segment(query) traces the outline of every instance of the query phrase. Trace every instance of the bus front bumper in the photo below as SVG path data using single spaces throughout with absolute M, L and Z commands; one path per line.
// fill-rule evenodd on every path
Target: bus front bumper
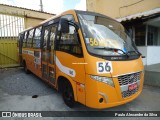
M 104 83 L 97 81 L 94 80 L 90 78 L 90 75 L 86 75 L 87 78 L 85 87 L 86 91 L 86 106 L 93 108 L 101 109 L 106 108 L 112 107 L 124 104 L 129 102 L 133 100 L 139 96 L 142 91 L 144 78 L 144 73 L 141 77 L 140 82 L 138 88 L 138 90 L 133 94 L 129 96 L 125 97 L 122 96 L 122 91 L 117 78 L 113 78 L 114 84 L 115 86 L 113 87 L 105 83 Z

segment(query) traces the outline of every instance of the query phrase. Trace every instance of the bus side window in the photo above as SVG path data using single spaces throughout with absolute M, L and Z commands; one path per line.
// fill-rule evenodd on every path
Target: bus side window
M 23 43 L 23 48 L 27 47 L 26 46 L 27 35 L 28 31 L 27 30 L 24 34 Z
M 82 48 L 80 44 L 79 36 L 78 35 L 75 27 L 71 25 L 69 25 L 69 33 L 61 33 L 61 37 L 60 34 L 60 32 L 58 32 L 57 36 L 57 40 L 59 40 L 61 40 L 56 42 L 57 44 L 56 49 L 66 52 L 70 54 L 81 56 L 82 56 Z M 66 16 L 62 16 L 62 18 L 65 18 L 69 21 L 75 22 L 73 21 L 75 21 L 73 15 L 64 15 Z M 59 38 L 60 36 L 60 39 Z
M 45 28 L 43 40 L 44 40 L 43 43 L 43 48 L 44 50 L 47 49 L 47 43 L 48 39 L 49 27 L 48 27 L 46 28 Z
M 33 39 L 33 48 L 40 48 L 41 35 L 41 31 L 42 27 L 39 27 L 35 29 L 35 31 Z
M 32 47 L 32 41 L 34 30 L 35 29 L 33 29 L 29 31 L 29 33 L 27 41 L 27 47 Z
M 62 33 L 61 36 L 59 50 L 65 51 L 71 54 L 83 55 L 82 54 L 82 50 L 80 45 L 77 39 L 79 37 L 77 36 L 76 38 L 77 33 L 76 35 L 76 28 L 74 26 L 70 25 L 69 28 L 69 33 Z
M 43 44 L 42 49 L 43 47 L 42 51 L 43 49 L 42 55 L 42 59 L 43 61 L 47 61 L 48 57 L 47 59 L 48 56 L 47 55 L 46 49 L 47 51 L 47 47 L 48 35 L 50 28 L 48 27 L 46 27 L 44 31 L 43 41 L 42 46 Z
M 50 41 L 49 45 L 52 51 L 54 48 L 54 44 L 55 38 L 56 26 L 52 26 L 51 28 L 50 35 Z
M 56 25 L 55 25 L 51 27 L 50 32 L 50 37 L 49 46 L 50 56 L 49 63 L 53 64 L 54 62 L 54 45 L 55 39 L 56 27 L 57 29 Z

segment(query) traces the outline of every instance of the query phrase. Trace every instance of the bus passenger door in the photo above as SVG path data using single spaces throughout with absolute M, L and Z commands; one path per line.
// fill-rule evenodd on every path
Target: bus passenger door
M 48 69 L 47 68 L 48 64 L 47 66 L 48 59 L 48 55 L 47 46 L 49 34 L 49 26 L 48 26 L 43 29 L 45 29 L 44 32 L 43 40 L 42 49 L 42 78 L 47 81 L 48 77 Z
M 55 85 L 55 76 L 56 74 L 54 57 L 55 52 L 54 47 L 55 39 L 56 25 L 52 25 L 50 29 L 49 37 L 48 44 L 48 52 L 49 56 L 48 65 L 48 79 L 50 83 Z
M 43 39 L 42 52 L 42 78 L 48 82 L 54 85 L 55 85 L 55 72 L 54 57 L 54 45 L 55 35 L 56 27 L 55 25 L 52 25 L 45 27 Z

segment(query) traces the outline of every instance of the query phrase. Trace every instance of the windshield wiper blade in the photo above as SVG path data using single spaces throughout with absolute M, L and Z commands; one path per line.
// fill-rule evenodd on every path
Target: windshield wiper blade
M 104 47 L 98 46 L 100 47 L 94 47 L 94 49 L 102 49 L 110 51 L 115 50 L 117 50 L 118 52 L 118 50 L 122 52 L 124 53 L 122 54 L 124 54 L 128 57 L 129 57 L 128 53 L 127 53 L 120 49 L 116 48 Z
M 142 55 L 140 52 L 135 50 L 136 51 L 129 51 L 126 53 L 133 53 L 133 52 L 137 54 L 138 55 Z
M 139 52 L 136 51 L 129 51 L 126 53 L 134 53 L 132 52 L 137 53 Z

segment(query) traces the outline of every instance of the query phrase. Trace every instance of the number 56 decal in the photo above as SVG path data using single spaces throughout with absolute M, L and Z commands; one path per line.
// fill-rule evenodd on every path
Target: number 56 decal
M 102 62 L 97 62 L 97 73 L 101 74 L 105 73 L 109 73 L 112 72 L 112 63 L 111 62 L 107 62 L 101 61 Z

